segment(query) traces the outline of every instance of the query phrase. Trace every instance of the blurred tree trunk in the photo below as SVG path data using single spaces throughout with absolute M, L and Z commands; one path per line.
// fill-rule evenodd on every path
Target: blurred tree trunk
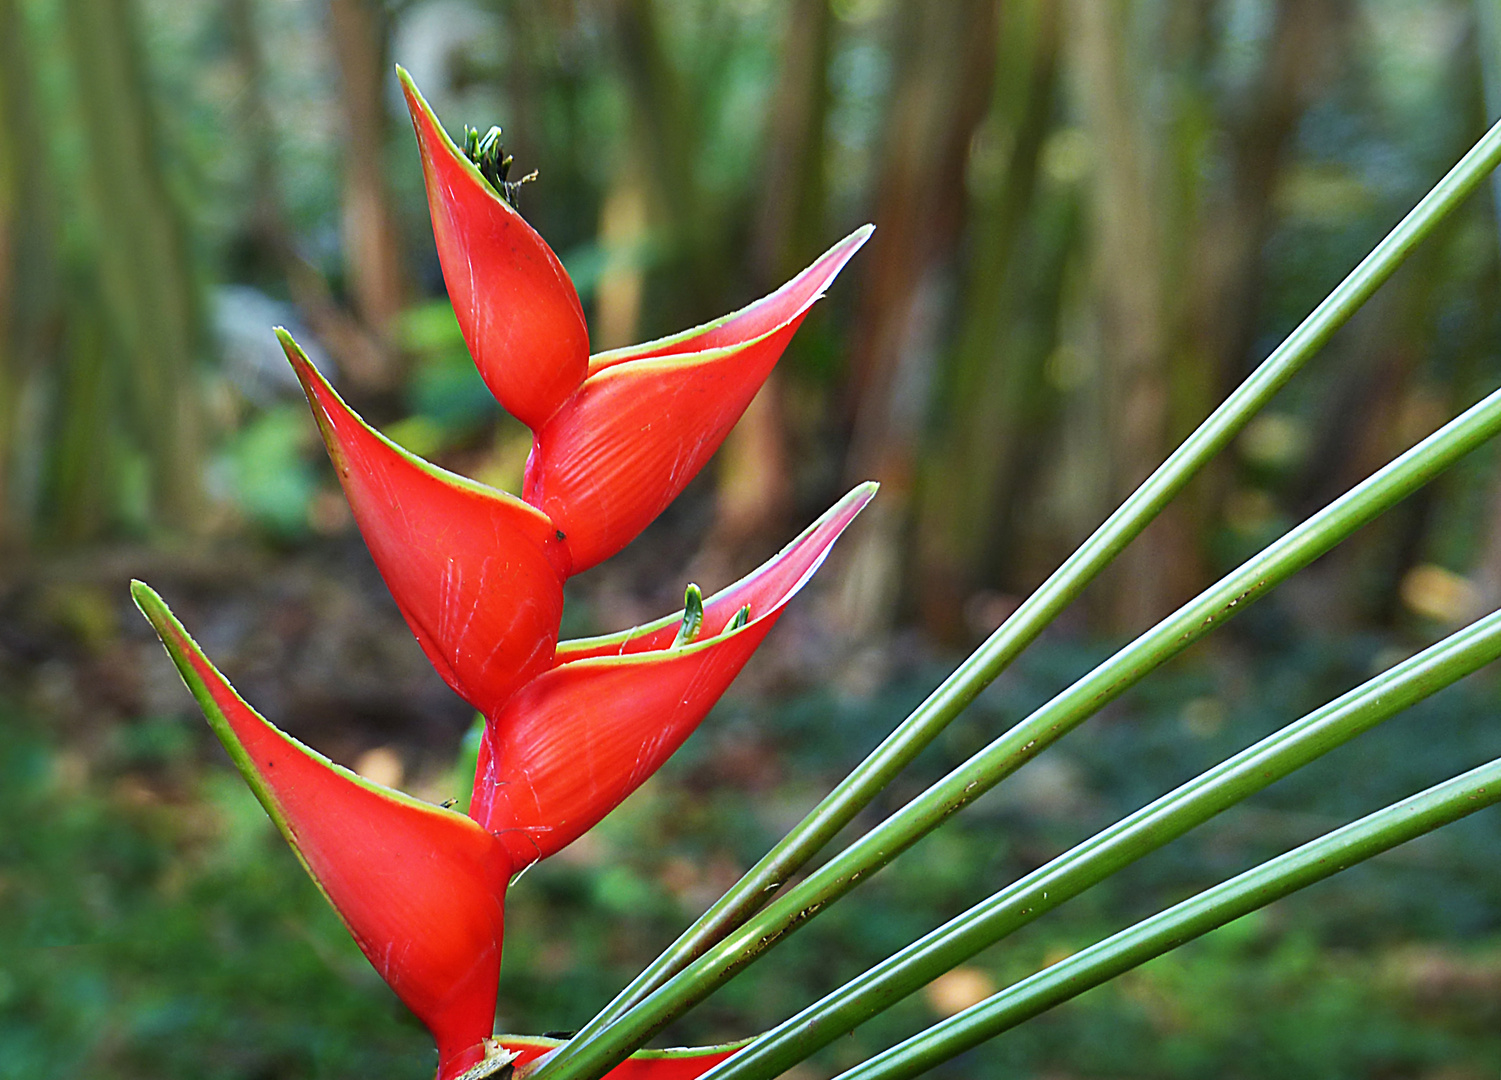
M 833 32 L 833 17 L 828 0 L 793 0 L 784 19 L 781 68 L 765 136 L 767 147 L 751 256 L 756 295 L 774 290 L 815 258 L 825 246 L 824 144 L 829 97 L 827 75 Z M 781 401 L 782 372 L 774 371 L 727 439 L 717 461 L 715 519 L 703 558 L 728 579 L 764 554 L 765 541 L 782 533 L 791 508 L 793 490 Z
M 965 213 L 965 175 L 976 128 L 989 106 L 996 51 L 996 0 L 973 0 L 937 5 L 907 0 L 894 17 L 895 74 L 878 170 L 877 231 L 864 258 L 864 291 L 851 354 L 849 390 L 853 429 L 846 472 L 852 480 L 877 479 L 884 487 L 847 543 L 841 583 L 847 632 L 857 638 L 887 629 L 897 613 L 903 569 L 901 553 L 908 523 L 919 437 L 926 420 L 954 254 Z
M 115 323 L 100 314 L 104 308 L 89 276 L 79 274 L 69 287 L 69 315 L 63 328 L 53 390 L 54 404 L 46 480 L 49 508 L 48 533 L 67 543 L 96 538 L 108 528 L 123 476 L 119 452 L 122 442 L 114 407 L 123 383 L 118 347 L 109 339 Z
M 593 317 L 590 321 L 591 348 L 597 352 L 623 347 L 639 340 L 644 284 L 641 251 L 648 238 L 646 197 L 643 184 L 633 167 L 617 169 L 600 207 L 598 240 L 605 262 L 595 289 Z
M 1447 362 L 1461 368 L 1467 350 L 1452 321 L 1456 270 L 1475 235 L 1462 212 L 1444 221 L 1409 258 L 1402 270 L 1359 312 L 1335 342 L 1337 374 L 1294 492 L 1297 513 L 1305 515 L 1324 505 L 1429 434 L 1493 383 L 1471 388 L 1457 372 L 1433 373 L 1431 357 L 1447 354 Z M 1320 614 L 1323 621 L 1388 625 L 1398 620 L 1407 573 L 1437 550 L 1447 562 L 1456 555 L 1453 539 L 1432 534 L 1445 493 L 1463 484 L 1463 472 L 1454 471 L 1418 493 L 1346 542 L 1318 568 L 1332 584 Z M 1472 122 L 1447 128 L 1454 140 L 1434 155 L 1434 169 L 1446 168 L 1482 133 L 1484 124 L 1479 58 L 1472 39 L 1456 34 L 1446 69 L 1451 108 Z M 1487 561 L 1499 546 L 1481 534 L 1478 595 L 1493 607 L 1495 570 Z M 1482 274 L 1476 302 L 1483 308 L 1491 302 L 1494 277 Z M 1492 339 L 1470 347 L 1483 356 L 1494 351 Z
M 775 288 L 805 266 L 825 248 L 825 133 L 829 104 L 828 71 L 833 39 L 834 21 L 828 0 L 791 0 L 784 20 L 781 64 L 766 135 L 765 167 L 758 184 L 760 199 L 752 248 L 752 260 L 758 291 Z
M 223 0 L 224 22 L 233 56 L 240 70 L 241 86 L 237 96 L 238 120 L 248 149 L 250 181 L 244 226 L 253 250 L 250 270 L 263 272 L 268 277 L 283 272 L 287 251 L 292 245 L 285 217 L 276 154 L 274 125 L 266 93 L 267 63 L 256 12 L 258 0 Z
M 372 0 L 328 0 L 330 38 L 340 75 L 340 103 L 344 122 L 343 233 L 345 264 L 356 313 L 381 338 L 404 305 L 406 290 L 400 232 L 383 167 L 389 131 L 385 94 L 388 26 L 382 5 Z M 368 380 L 393 384 L 397 374 L 389 366 L 386 371 L 365 373 Z
M 680 282 L 689 307 L 701 317 L 714 310 L 723 291 L 725 275 L 723 230 L 713 219 L 698 181 L 697 153 L 702 133 L 697 107 L 698 89 L 671 63 L 661 25 L 662 14 L 655 0 L 620 0 L 615 21 L 624 80 L 631 100 L 634 124 L 644 151 L 643 172 L 651 183 L 654 217 L 666 240 L 670 259 L 681 267 Z
M 971 247 L 939 414 L 943 417 L 924 460 L 920 498 L 916 579 L 920 614 L 928 631 L 943 640 L 959 641 L 968 634 L 962 617 L 967 599 L 980 584 L 999 546 L 996 534 L 1013 535 L 1004 527 L 1028 443 L 1038 439 L 1046 408 L 1042 367 L 1054 340 L 1061 273 L 1074 229 L 1066 228 L 1020 263 L 1013 258 L 1033 207 L 1040 154 L 1052 124 L 1058 78 L 1059 12 L 1056 0 L 1007 3 L 1003 9 L 995 90 L 989 113 L 976 138 L 975 159 L 969 165 Z M 1040 296 L 1035 289 L 1039 276 L 1045 284 Z
M 1190 127 L 1178 145 L 1198 147 L 1178 162 L 1176 204 L 1188 209 L 1186 271 L 1170 290 L 1181 302 L 1172 317 L 1178 339 L 1169 359 L 1174 386 L 1169 427 L 1169 441 L 1177 443 L 1262 360 L 1254 353 L 1265 270 L 1263 254 L 1277 219 L 1273 198 L 1287 173 L 1288 160 L 1301 117 L 1343 61 L 1350 18 L 1346 0 L 1280 0 L 1259 66 L 1240 94 L 1219 104 L 1216 118 L 1194 116 L 1212 109 L 1208 64 L 1190 61 L 1182 66 L 1180 99 L 1188 103 L 1180 123 Z M 1208 582 L 1211 539 L 1223 520 L 1234 471 L 1233 461 L 1223 456 L 1179 497 L 1176 512 L 1187 533 L 1186 555 L 1194 557 L 1192 581 L 1184 579 L 1180 596 Z M 1203 132 L 1213 122 L 1226 134 L 1224 183 L 1203 182 Z M 1187 35 L 1206 38 L 1208 10 L 1199 5 L 1187 8 L 1197 22 Z
M 321 344 L 329 351 L 340 369 L 360 390 L 377 391 L 391 388 L 391 361 L 372 324 L 363 321 L 338 302 L 321 272 L 301 254 L 287 220 L 277 159 L 275 132 L 266 92 L 266 58 L 257 18 L 257 0 L 224 0 L 225 23 L 244 87 L 238 97 L 241 122 L 249 148 L 251 191 L 244 225 L 252 252 L 253 268 L 268 277 L 285 279 L 292 298 Z
M 1282 0 L 1262 62 L 1240 100 L 1229 103 L 1217 121 L 1210 99 L 1208 57 L 1212 35 L 1211 9 L 1195 0 L 1174 3 L 1153 28 L 1151 45 L 1132 47 L 1137 7 L 1076 2 L 1072 6 L 1074 47 L 1085 115 L 1097 153 L 1093 222 L 1099 337 L 1106 363 L 1112 504 L 1125 497 L 1252 367 L 1262 252 L 1273 223 L 1272 200 L 1298 120 L 1329 72 L 1346 12 L 1342 0 Z M 1225 486 L 1223 465 L 1191 487 L 1132 544 L 1105 577 L 1104 624 L 1122 633 L 1153 622 L 1202 587 L 1209 576 L 1207 551 Z M 1229 133 L 1228 183 L 1219 189 L 1205 184 L 1206 139 L 1217 123 Z M 1140 102 L 1150 79 L 1160 103 L 1149 116 Z
M 1485 128 L 1501 119 L 1501 14 L 1493 0 L 1477 0 L 1476 56 L 1483 82 L 1481 123 L 1475 126 Z M 1501 607 L 1501 475 L 1491 481 L 1481 549 L 1474 570 L 1477 589 L 1477 605 L 1483 612 Z M 1492 174 L 1491 213 L 1498 240 L 1501 240 L 1501 173 Z M 1485 278 L 1489 295 L 1494 296 L 1497 274 L 1495 263 Z
M 23 542 L 31 531 L 31 508 L 18 490 L 21 447 L 20 425 L 23 396 L 45 366 L 45 335 L 55 304 L 54 210 L 35 94 L 35 76 L 18 0 L 0 0 L 0 545 Z
M 1092 197 L 1096 307 L 1108 399 L 1107 428 L 1112 502 L 1122 499 L 1160 462 L 1166 449 L 1170 393 L 1167 365 L 1166 255 L 1159 198 L 1162 176 L 1136 101 L 1142 81 L 1131 57 L 1129 25 L 1134 5 L 1099 4 L 1076 0 L 1071 5 L 1071 34 L 1085 120 L 1096 157 Z M 1124 552 L 1104 578 L 1107 590 L 1105 624 L 1118 631 L 1142 628 L 1170 610 L 1184 586 L 1180 576 L 1187 543 L 1171 514 L 1163 514 Z
M 1282 0 L 1277 5 L 1271 38 L 1261 65 L 1240 101 L 1228 104 L 1224 124 L 1229 135 L 1227 183 L 1211 195 L 1201 214 L 1194 269 L 1188 284 L 1190 332 L 1196 350 L 1216 365 L 1219 392 L 1228 393 L 1261 360 L 1253 352 L 1263 276 L 1262 254 L 1275 222 L 1273 197 L 1284 172 L 1298 122 L 1343 60 L 1350 20 L 1349 4 L 1342 0 Z M 1192 80 L 1201 87 L 1208 76 L 1196 70 Z
M 202 342 L 198 289 L 189 254 L 185 224 L 163 171 L 156 122 L 138 33 L 136 8 L 129 0 L 66 3 L 64 17 L 71 80 L 89 136 L 83 167 L 92 260 L 99 279 L 99 302 L 108 323 L 107 348 L 118 353 L 130 376 L 123 381 L 130 408 L 132 433 L 144 448 L 147 461 L 150 510 L 156 523 L 187 530 L 201 523 L 201 410 L 194 361 Z M 62 510 L 62 521 L 84 520 L 70 511 Z M 81 437 L 98 437 L 98 429 L 79 429 Z M 79 345 L 91 357 L 94 344 Z

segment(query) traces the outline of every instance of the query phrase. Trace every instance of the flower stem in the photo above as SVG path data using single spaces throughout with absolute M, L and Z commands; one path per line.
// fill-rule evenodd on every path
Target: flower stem
M 649 1037 L 828 905 L 1136 683 L 1346 537 L 1431 480 L 1464 454 L 1501 432 L 1501 394 L 1498 390 L 1255 556 L 1075 682 L 746 921 L 613 1025 L 621 1044 Z

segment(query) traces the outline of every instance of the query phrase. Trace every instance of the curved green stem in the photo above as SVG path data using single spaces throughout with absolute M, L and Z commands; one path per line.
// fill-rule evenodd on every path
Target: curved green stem
M 742 923 L 845 826 L 1055 618 L 1296 373 L 1402 263 L 1410 252 L 1501 163 L 1501 126 L 1495 125 L 1292 333 L 1009 619 L 754 867 L 537 1072 L 548 1080 L 577 1080 L 589 1074 L 581 1053 L 602 1031 Z
M 901 1080 L 914 1076 L 1042 1012 L 1209 931 L 1382 852 L 1501 800 L 1501 760 L 1497 760 L 1365 817 L 1182 902 L 1016 984 L 841 1074 L 836 1080 Z
M 573 1040 L 539 1070 L 537 1076 L 597 1076 L 832 902 L 1155 669 L 1446 469 L 1454 462 L 1501 431 L 1501 391 L 1496 391 L 1371 477 L 1284 536 L 1067 688 L 803 880 L 746 920 L 676 976 L 586 1044 Z
M 1365 731 L 1501 656 L 1501 614 L 1491 614 L 1273 734 L 1052 860 L 796 1014 L 705 1074 L 704 1080 L 760 1080 L 775 1076 L 970 957 L 1121 869 Z

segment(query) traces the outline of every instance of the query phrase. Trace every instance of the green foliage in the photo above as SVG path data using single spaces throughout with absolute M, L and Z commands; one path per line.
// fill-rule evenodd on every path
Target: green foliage
M 426 1038 L 382 986 L 231 769 L 199 763 L 208 742 L 196 719 L 146 718 L 124 727 L 85 759 L 13 711 L 0 724 L 0 830 L 5 886 L 0 893 L 0 1077 L 84 1072 L 114 1078 L 420 1076 L 430 1065 Z M 1501 1025 L 1469 988 L 1501 978 L 1501 835 L 1478 818 L 1207 938 L 957 1060 L 935 1076 L 1075 1074 L 1178 1080 L 1364 1077 L 1384 1068 L 1400 1075 L 1446 1064 L 1489 1076 L 1501 1061 Z M 1073 734 L 1054 769 L 1022 774 L 807 928 L 801 948 L 776 951 L 667 1033 L 667 1042 L 707 1042 L 768 1027 L 994 888 L 1366 675 L 1381 643 L 1331 641 L 1295 650 L 1274 634 L 1251 638 L 1251 669 L 1192 662 L 1122 699 L 1108 719 Z M 927 668 L 867 699 L 819 691 L 769 709 L 742 699 L 725 707 L 663 773 L 567 854 L 531 870 L 512 888 L 500 1018 L 503 1031 L 575 1029 L 836 777 L 933 686 L 942 672 Z M 1494 682 L 1457 686 L 1096 890 L 968 964 L 994 987 L 1027 975 L 1174 898 L 1304 839 L 1327 821 L 1374 807 L 1501 750 L 1501 734 L 1488 720 Z M 907 785 L 933 780 L 1100 655 L 1058 645 L 1031 651 L 916 763 Z M 932 994 L 916 996 L 819 1055 L 819 1068 L 843 1068 L 937 1018 Z M 756 754 L 785 763 L 770 776 L 757 772 Z
M 289 403 L 256 413 L 228 441 L 221 459 L 232 484 L 234 500 L 250 521 L 274 538 L 285 541 L 304 537 L 308 532 L 308 509 L 319 484 L 310 455 L 315 435 L 309 431 L 305 408 Z
M 376 977 L 238 777 L 226 768 L 201 769 L 194 754 L 203 743 L 198 726 L 176 718 L 140 720 L 88 755 L 61 748 L 28 719 L 8 710 L 0 725 L 0 860 L 4 868 L 0 908 L 0 1078 L 30 1080 L 38 1076 L 87 1075 L 123 1080 L 335 1077 L 409 1078 L 432 1066 L 428 1039 Z

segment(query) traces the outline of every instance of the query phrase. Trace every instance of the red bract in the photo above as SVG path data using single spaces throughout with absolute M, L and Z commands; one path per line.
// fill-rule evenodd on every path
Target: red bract
M 303 386 L 364 539 L 401 612 L 434 667 L 457 693 L 489 716 L 523 683 L 551 666 L 561 613 L 566 554 L 548 517 L 516 498 L 443 470 L 391 443 L 350 410 L 285 331 L 277 332 Z
M 556 667 L 524 685 L 488 723 L 483 737 L 470 814 L 500 838 L 517 869 L 553 854 L 593 826 L 664 763 L 700 723 L 783 612 L 784 606 L 821 564 L 836 539 L 875 494 L 875 483 L 859 485 L 762 568 L 704 602 L 702 622 L 692 643 L 674 644 L 683 613 L 616 635 L 559 645 Z M 748 619 L 738 628 L 726 629 L 739 611 L 748 607 Z
M 534 446 L 527 467 L 522 498 L 543 510 L 563 535 L 572 574 L 587 569 L 620 550 L 666 507 L 716 450 L 763 383 L 805 314 L 871 232 L 870 225 L 857 230 L 775 293 L 730 316 L 671 337 L 589 358 L 576 291 L 554 254 L 449 138 L 404 71 L 401 78 L 421 150 L 439 259 L 461 329 L 484 379 L 504 406 L 534 430 Z
M 574 574 L 612 556 L 632 540 L 675 498 L 715 452 L 764 383 L 805 314 L 872 231 L 866 226 L 842 241 L 782 289 L 729 317 L 671 338 L 591 358 L 589 377 L 544 426 L 534 432 L 534 446 L 526 468 L 523 498 L 542 509 L 565 535 Z
M 521 216 L 491 188 L 474 164 L 455 148 L 405 72 L 398 69 L 418 137 L 435 236 L 447 287 L 466 343 L 487 385 L 506 409 L 533 429 L 542 425 L 585 378 L 590 348 L 583 313 L 575 288 L 553 251 Z
M 157 594 L 140 581 L 132 583 L 132 592 L 238 769 L 378 972 L 432 1033 L 439 1049 L 439 1080 L 449 1080 L 485 1058 L 484 1042 L 493 1028 L 502 942 L 504 894 L 513 869 L 502 843 L 467 817 L 362 779 L 281 732 L 251 708 L 211 664 Z

